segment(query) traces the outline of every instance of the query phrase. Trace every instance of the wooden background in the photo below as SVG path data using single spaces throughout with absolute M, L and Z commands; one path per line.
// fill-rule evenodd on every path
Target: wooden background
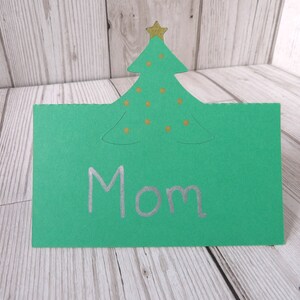
M 300 100 L 300 76 L 300 59 L 300 0 L 80 0 L 0 0 L 0 87 L 10 87 L 0 89 L 0 299 L 219 299 L 279 299 L 300 299 Z M 254 247 L 118 248 L 72 249 L 40 249 L 31 247 L 32 161 L 32 104 L 97 104 L 112 103 L 132 86 L 137 77 L 114 78 L 128 75 L 126 68 L 147 44 L 148 38 L 144 28 L 152 24 L 156 19 L 169 28 L 165 42 L 189 68 L 199 70 L 179 74 L 177 78 L 188 92 L 205 103 L 261 103 L 276 102 L 281 104 L 282 171 L 285 233 L 286 245 Z M 85 81 L 110 77 L 114 79 Z
M 148 42 L 148 35 L 144 30 L 156 20 L 169 29 L 165 37 L 166 44 L 190 70 L 242 65 L 272 63 L 290 72 L 300 74 L 300 1 L 296 0 L 160 0 L 44 0 L 0 0 L 0 87 L 14 87 L 89 80 L 127 76 L 126 68 L 138 55 Z
M 282 13 L 275 49 L 272 61 L 272 64 L 284 70 L 294 74 L 300 76 L 300 0 L 285 0 L 284 7 Z

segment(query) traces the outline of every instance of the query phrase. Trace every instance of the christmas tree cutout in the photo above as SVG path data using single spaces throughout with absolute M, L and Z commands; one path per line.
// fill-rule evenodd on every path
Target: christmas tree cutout
M 199 120 L 195 118 L 193 112 L 197 111 L 197 117 L 201 109 L 202 103 L 186 91 L 177 80 L 174 75 L 178 73 L 186 72 L 187 68 L 180 62 L 164 43 L 163 36 L 167 29 L 160 26 L 156 21 L 153 26 L 146 29 L 150 36 L 149 44 L 135 61 L 128 68 L 128 72 L 140 73 L 139 78 L 130 90 L 119 99 L 112 104 L 114 111 L 113 117 L 117 118 L 115 124 L 102 136 L 102 140 L 107 143 L 118 145 L 130 145 L 142 142 L 175 142 L 185 144 L 200 144 L 205 143 L 213 139 L 213 135 L 203 126 Z

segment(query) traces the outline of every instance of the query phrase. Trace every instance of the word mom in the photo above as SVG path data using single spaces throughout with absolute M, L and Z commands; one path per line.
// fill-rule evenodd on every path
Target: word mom
M 89 181 L 88 206 L 89 213 L 92 213 L 93 199 L 93 177 L 95 177 L 105 191 L 105 192 L 109 192 L 114 185 L 116 180 L 119 175 L 120 177 L 120 214 L 123 219 L 125 216 L 125 196 L 124 173 L 124 166 L 119 166 L 113 177 L 108 185 L 105 182 L 100 174 L 91 166 L 88 171 Z M 144 217 L 148 217 L 152 216 L 157 213 L 160 207 L 162 199 L 161 195 L 159 191 L 156 187 L 152 186 L 145 186 L 137 192 L 135 199 L 135 205 L 136 211 L 140 216 Z M 182 195 L 184 203 L 186 203 L 188 198 L 188 192 L 192 190 L 195 191 L 197 200 L 197 213 L 200 218 L 204 218 L 206 214 L 202 212 L 201 195 L 200 189 L 194 185 L 190 185 L 184 189 L 180 186 L 174 186 L 166 189 L 166 193 L 170 209 L 170 213 L 174 213 L 174 205 L 172 197 L 174 191 L 179 191 Z M 143 194 L 148 192 L 151 192 L 155 194 L 157 199 L 157 202 L 155 206 L 150 212 L 146 212 L 141 211 L 140 206 L 140 200 Z

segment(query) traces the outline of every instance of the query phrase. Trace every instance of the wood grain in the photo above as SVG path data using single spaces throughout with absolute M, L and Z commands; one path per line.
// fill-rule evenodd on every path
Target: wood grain
M 116 0 L 107 1 L 108 18 L 110 26 L 109 33 L 111 72 L 112 77 L 121 77 L 129 74 L 127 68 L 137 57 L 145 47 L 149 40 L 149 35 L 146 33 L 145 28 L 151 26 L 157 19 L 163 27 L 167 27 L 168 29 L 165 35 L 165 43 L 183 63 L 190 69 L 195 69 L 195 63 L 197 48 L 197 33 L 200 3 L 200 0 L 193 0 L 179 1 L 170 0 L 162 1 L 140 0 L 142 1 L 126 0 L 122 1 Z
M 272 64 L 297 75 L 300 76 L 300 15 L 300 2 L 297 0 L 285 0 L 284 3 L 281 19 L 274 51 L 273 55 Z
M 3 39 L 1 29 L 0 27 L 0 88 L 11 87 L 13 86 L 13 83 L 11 77 L 7 55 L 3 44 Z
M 273 247 L 257 247 L 215 247 L 211 250 L 224 270 L 232 283 L 236 285 L 240 298 L 244 299 L 299 299 L 299 281 L 296 275 L 291 268 L 287 265 L 285 261 Z
M 279 13 L 281 1 L 276 0 L 260 1 L 252 0 L 248 1 L 230 0 L 221 1 L 216 0 L 210 1 L 203 1 L 202 13 L 200 23 L 200 38 L 197 64 L 197 68 L 201 69 L 241 65 L 262 64 L 268 62 Z
M 151 25 L 156 19 L 163 25 L 169 28 L 165 36 L 166 44 L 189 69 L 198 69 L 250 64 L 266 63 L 270 57 L 282 0 L 247 1 L 241 0 L 219 0 L 155 1 L 145 0 L 137 1 L 99 0 L 75 1 L 39 0 L 35 1 L 1 0 L 0 21 L 0 87 L 37 85 L 97 79 L 129 75 L 127 68 L 141 52 L 149 40 L 145 28 Z M 291 45 L 293 62 L 297 64 L 297 29 Z M 281 51 L 279 42 L 273 57 L 275 64 Z M 279 41 L 281 34 L 279 30 Z
M 2 123 L 3 125 L 2 120 L 3 112 L 4 110 L 7 98 L 8 89 L 0 89 L 0 125 L 1 123 L 0 128 L 0 135 L 1 137 L 1 133 Z
M 255 67 L 236 67 L 213 70 L 204 70 L 199 73 L 205 75 L 219 85 L 224 86 L 228 93 L 244 102 L 250 102 L 269 103 L 276 102 L 281 103 L 282 120 L 282 129 L 286 132 L 293 138 L 300 141 L 300 124 L 299 120 L 300 116 L 300 103 L 299 99 L 300 93 L 300 78 L 294 78 L 294 84 L 290 83 L 288 86 L 278 83 L 278 79 L 272 80 L 271 75 L 274 69 L 272 67 L 264 66 L 262 70 L 259 66 Z M 283 79 L 286 73 L 282 71 L 281 75 Z M 293 90 L 291 90 L 287 87 L 293 85 Z M 263 73 L 265 69 L 269 69 L 266 74 Z
M 110 77 L 105 0 L 67 1 L 46 0 L 42 1 L 11 1 L 1 0 L 0 19 L 0 26 L 7 57 L 10 66 L 12 79 L 15 86 L 23 86 L 61 82 L 66 82 L 99 78 L 106 78 Z

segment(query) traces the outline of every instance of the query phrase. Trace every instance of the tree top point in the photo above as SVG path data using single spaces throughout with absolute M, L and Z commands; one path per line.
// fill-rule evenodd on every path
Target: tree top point
M 146 30 L 150 35 L 150 39 L 151 39 L 156 36 L 160 38 L 162 40 L 164 40 L 164 33 L 169 29 L 167 28 L 161 27 L 158 21 L 154 21 L 156 22 L 153 25 L 153 26 L 146 28 Z

